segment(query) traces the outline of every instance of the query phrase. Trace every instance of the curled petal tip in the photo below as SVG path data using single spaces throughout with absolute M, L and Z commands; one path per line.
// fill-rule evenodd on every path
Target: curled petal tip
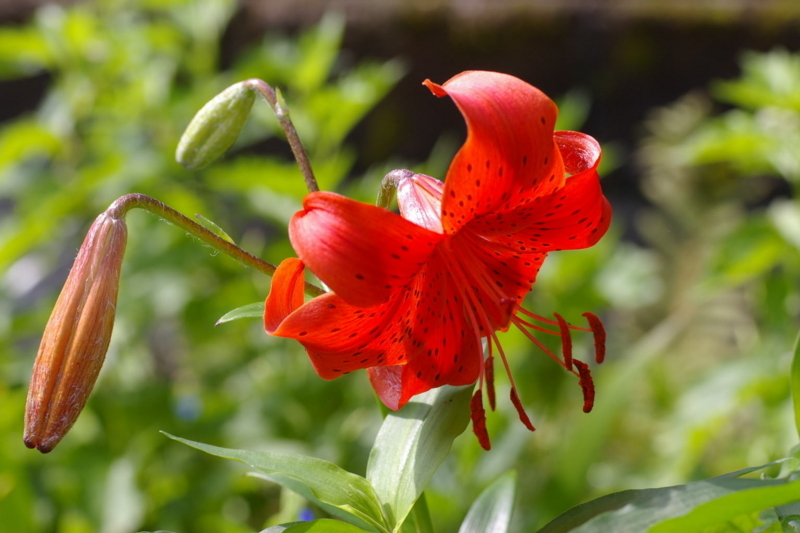
M 95 220 L 82 245 L 45 329 L 33 369 L 26 406 L 24 443 L 30 448 L 35 448 L 44 453 L 51 451 L 71 428 L 85 405 L 102 366 L 109 344 L 114 322 L 120 270 L 128 232 L 124 220 L 104 213 Z
M 296 258 L 287 258 L 281 262 L 274 274 L 270 291 L 265 302 L 264 321 L 265 331 L 270 334 L 274 333 L 280 326 L 284 319 L 304 303 L 304 263 Z
M 448 94 L 441 85 L 435 83 L 428 79 L 422 82 L 435 96 L 440 97 L 444 97 Z

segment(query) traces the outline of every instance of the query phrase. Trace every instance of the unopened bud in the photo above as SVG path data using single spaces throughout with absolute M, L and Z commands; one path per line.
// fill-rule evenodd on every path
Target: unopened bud
M 85 405 L 99 373 L 108 348 L 114 322 L 121 267 L 127 236 L 125 220 L 103 213 L 94 221 L 82 245 L 45 329 L 33 369 L 26 407 L 24 442 L 30 448 L 36 448 L 43 453 L 51 451 L 69 430 Z
M 228 88 L 209 101 L 194 117 L 182 136 L 176 151 L 176 160 L 190 170 L 198 169 L 206 166 L 221 156 L 237 139 L 251 110 L 255 97 L 255 91 L 245 82 L 240 82 Z

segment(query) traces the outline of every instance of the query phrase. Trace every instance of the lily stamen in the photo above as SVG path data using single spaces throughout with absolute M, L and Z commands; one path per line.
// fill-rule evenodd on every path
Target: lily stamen
M 496 397 L 494 383 L 494 358 L 492 353 L 491 342 L 489 342 L 489 356 L 484 363 L 484 373 L 486 378 L 487 390 L 487 397 L 492 411 L 495 411 L 496 407 Z
M 524 323 L 514 315 L 511 322 L 532 342 L 544 353 L 561 366 L 567 370 L 566 364 L 558 357 L 537 338 L 530 332 L 525 329 Z
M 532 318 L 537 321 L 550 325 L 559 326 L 558 321 L 546 318 L 532 312 L 520 306 L 517 306 L 516 311 L 524 314 Z M 582 327 L 567 323 L 570 330 L 589 332 L 593 331 L 590 320 L 590 327 Z M 592 315 L 597 322 L 600 322 L 599 318 L 591 313 L 584 313 L 582 316 Z
M 561 336 L 560 331 L 551 330 L 535 324 L 522 319 L 517 316 L 515 320 L 529 328 L 540 332 L 550 334 L 556 336 Z
M 603 324 L 597 316 L 590 312 L 585 312 L 582 316 L 586 317 L 594 337 L 595 353 L 595 359 L 598 364 L 603 363 L 605 356 L 605 349 L 606 333 Z
M 560 314 L 554 312 L 554 316 L 557 318 L 560 330 L 562 343 L 562 353 L 565 366 L 571 372 L 573 368 L 572 349 L 572 342 L 569 330 L 568 324 Z
M 493 331 L 491 338 L 496 344 L 511 385 L 511 390 L 510 394 L 511 400 L 518 413 L 521 422 L 531 431 L 536 431 L 530 420 L 522 405 L 517 392 L 517 388 L 512 375 L 511 370 L 504 352 L 495 333 Z
M 595 389 L 589 366 L 585 363 L 577 359 L 573 362 L 578 369 L 579 377 L 579 384 L 581 387 L 583 392 L 584 400 L 583 412 L 587 413 L 591 411 L 593 407 L 595 396 Z

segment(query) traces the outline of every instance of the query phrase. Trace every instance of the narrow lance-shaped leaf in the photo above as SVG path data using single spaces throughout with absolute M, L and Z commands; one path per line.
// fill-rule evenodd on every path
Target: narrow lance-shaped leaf
M 471 387 L 453 387 L 445 386 L 414 397 L 401 411 L 390 413 L 383 422 L 370 455 L 367 471 L 367 479 L 372 482 L 390 520 L 397 528 L 402 524 L 419 496 L 435 471 L 448 454 L 454 439 L 464 431 L 469 419 L 469 403 L 471 396 Z
M 195 214 L 195 216 L 198 220 L 201 225 L 221 238 L 233 244 L 235 244 L 234 240 L 219 226 L 215 223 L 206 217 L 200 214 Z
M 796 428 L 799 436 L 800 436 L 800 335 L 799 333 L 795 343 L 793 361 L 791 369 L 791 387 L 794 410 Z
M 253 303 L 231 310 L 220 318 L 215 325 L 219 325 L 224 323 L 243 318 L 255 318 L 262 319 L 264 314 L 264 309 L 265 305 L 263 301 Z
M 348 523 L 327 519 L 321 519 L 307 522 L 299 522 L 274 526 L 262 531 L 261 533 L 362 533 L 366 531 Z
M 767 485 L 768 480 L 759 480 L 763 486 L 731 493 L 711 501 L 699 505 L 683 516 L 672 518 L 660 523 L 648 531 L 652 533 L 682 533 L 688 531 L 699 531 L 711 526 L 722 524 L 740 515 L 800 500 L 800 480 L 778 485 Z
M 679 486 L 651 489 L 625 491 L 605 496 L 569 510 L 541 529 L 538 533 L 597 533 L 611 531 L 618 533 L 636 533 L 648 531 L 669 532 L 699 531 L 708 526 L 724 523 L 743 514 L 784 504 L 800 496 L 800 481 L 790 481 L 786 479 L 743 479 L 738 477 L 776 463 L 765 465 Z
M 368 531 L 387 532 L 388 528 L 380 507 L 378 498 L 372 486 L 366 479 L 346 471 L 327 461 L 295 454 L 245 451 L 218 447 L 182 439 L 165 433 L 168 437 L 215 456 L 236 460 L 247 464 L 258 472 L 257 474 L 296 492 L 332 515 L 356 525 Z
M 499 478 L 486 489 L 481 494 L 472 505 L 464 521 L 459 529 L 459 533 L 505 533 L 509 531 L 515 494 L 516 473 L 512 471 L 505 474 Z

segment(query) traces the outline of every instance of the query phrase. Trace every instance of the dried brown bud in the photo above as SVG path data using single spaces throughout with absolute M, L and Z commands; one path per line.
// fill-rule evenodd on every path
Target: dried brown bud
M 99 373 L 107 351 L 114 323 L 120 271 L 126 243 L 127 229 L 123 219 L 103 213 L 93 223 L 82 245 L 45 329 L 33 369 L 26 407 L 24 442 L 30 448 L 36 448 L 43 453 L 51 451 L 69 430 L 85 405 Z

